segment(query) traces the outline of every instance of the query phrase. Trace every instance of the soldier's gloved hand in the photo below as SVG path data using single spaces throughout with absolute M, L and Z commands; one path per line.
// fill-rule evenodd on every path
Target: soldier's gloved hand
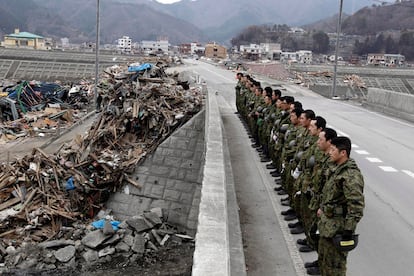
M 346 240 L 347 241 L 352 239 L 352 234 L 353 234 L 351 230 L 344 230 L 342 236 L 342 240 Z

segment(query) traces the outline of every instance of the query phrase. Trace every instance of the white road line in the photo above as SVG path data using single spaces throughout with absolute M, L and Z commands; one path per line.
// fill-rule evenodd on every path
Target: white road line
M 355 144 L 351 144 L 353 145 L 350 147 L 355 148 L 359 148 L 359 146 Z
M 339 137 L 340 136 L 351 137 L 349 135 L 342 131 L 334 128 L 336 131 Z
M 410 171 L 406 170 L 402 170 L 402 172 L 403 172 L 409 176 L 413 178 L 414 178 L 414 173 Z
M 382 163 L 382 161 L 380 159 L 376 158 L 366 157 L 366 158 L 369 162 L 376 163 Z
M 379 168 L 386 172 L 397 172 L 399 171 L 394 168 L 389 166 L 379 166 Z
M 369 155 L 369 153 L 367 151 L 363 150 L 355 150 L 356 153 L 362 155 Z

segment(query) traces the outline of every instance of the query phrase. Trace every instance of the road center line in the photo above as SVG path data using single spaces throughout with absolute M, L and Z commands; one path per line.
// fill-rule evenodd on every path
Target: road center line
M 408 170 L 402 170 L 402 172 L 403 172 L 409 176 L 413 178 L 414 178 L 414 173 Z
M 355 150 L 356 153 L 362 155 L 369 155 L 369 153 L 367 151 L 363 150 Z
M 368 157 L 366 158 L 369 162 L 376 163 L 382 163 L 382 161 L 381 160 L 377 158 Z
M 379 168 L 386 172 L 397 172 L 399 171 L 394 168 L 389 166 L 379 166 Z

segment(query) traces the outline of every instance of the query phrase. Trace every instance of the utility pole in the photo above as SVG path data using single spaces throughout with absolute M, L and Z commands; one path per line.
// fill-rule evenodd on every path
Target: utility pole
M 334 70 L 334 74 L 332 92 L 332 97 L 333 99 L 336 95 L 336 89 L 337 69 L 338 57 L 339 39 L 341 31 L 341 24 L 342 14 L 343 0 L 340 0 L 340 5 L 338 18 L 337 27 L 337 33 L 336 42 L 335 53 Z
M 100 41 L 99 37 L 100 29 L 100 0 L 97 0 L 96 20 L 96 27 L 95 56 L 95 78 L 94 97 L 94 101 L 95 109 L 99 108 L 98 107 L 97 105 L 98 91 L 99 71 L 99 45 Z

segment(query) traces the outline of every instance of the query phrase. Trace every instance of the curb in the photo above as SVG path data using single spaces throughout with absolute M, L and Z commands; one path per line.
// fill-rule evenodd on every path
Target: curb
M 192 275 L 196 276 L 213 275 L 224 276 L 231 275 L 231 267 L 229 244 L 228 219 L 226 187 L 226 179 L 224 158 L 225 154 L 223 146 L 223 141 L 222 124 L 216 97 L 212 92 L 207 94 L 208 98 L 206 108 L 206 127 L 205 131 L 206 143 L 205 165 L 204 168 L 198 219 L 195 248 L 193 259 Z

